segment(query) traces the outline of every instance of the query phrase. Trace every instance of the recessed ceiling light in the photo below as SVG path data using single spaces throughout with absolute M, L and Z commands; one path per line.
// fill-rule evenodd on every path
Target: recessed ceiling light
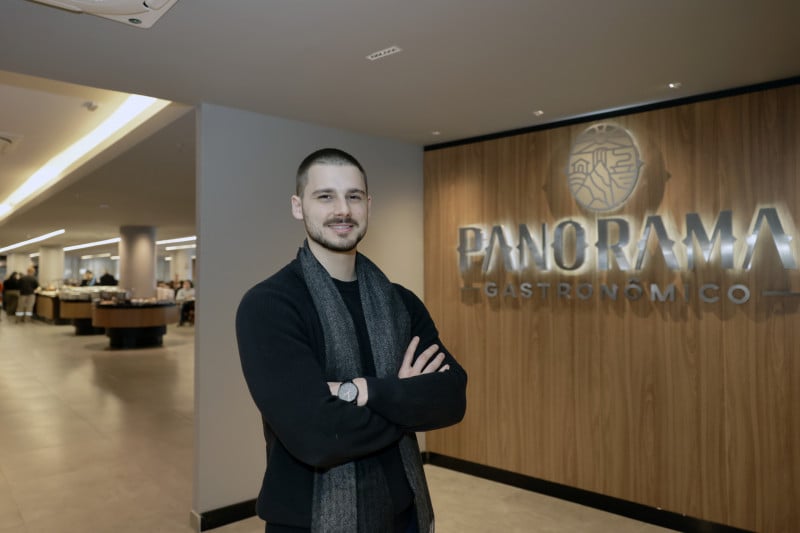
M 441 135 L 441 132 L 437 130 L 431 132 L 432 135 L 437 136 Z
M 543 115 L 544 113 L 544 111 L 540 109 L 538 110 L 533 111 L 533 115 L 539 117 Z
M 667 84 L 670 89 L 678 89 L 682 87 L 682 83 L 680 82 L 671 82 Z

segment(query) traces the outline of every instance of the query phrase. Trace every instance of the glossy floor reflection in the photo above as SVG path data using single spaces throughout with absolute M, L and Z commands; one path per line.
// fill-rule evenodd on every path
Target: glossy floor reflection
M 194 329 L 170 327 L 161 348 L 110 351 L 106 336 L 75 336 L 73 327 L 39 323 L 13 324 L 4 316 L 0 322 L 0 533 L 133 533 L 190 533 L 189 518 L 192 488 Z M 437 516 L 438 533 L 503 532 L 647 532 L 664 530 L 624 518 L 435 467 L 426 467 Z M 255 518 L 213 530 L 220 533 L 263 533 L 263 523 Z

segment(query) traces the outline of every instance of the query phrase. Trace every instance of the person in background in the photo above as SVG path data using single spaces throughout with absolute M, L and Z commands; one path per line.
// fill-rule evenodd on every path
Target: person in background
M 19 281 L 21 277 L 18 272 L 14 271 L 11 274 L 4 283 L 4 298 L 3 302 L 6 313 L 9 318 L 16 315 L 20 293 L 19 290 Z
M 116 286 L 118 282 L 114 276 L 107 271 L 106 270 L 99 280 L 99 285 L 106 286 Z
M 80 286 L 90 286 L 94 285 L 94 276 L 92 271 L 90 270 L 86 270 L 81 281 Z
M 35 303 L 35 294 L 36 290 L 39 286 L 38 281 L 35 276 L 35 268 L 32 266 L 27 269 L 26 275 L 21 277 L 19 281 L 19 301 L 16 313 L 16 322 L 28 321 L 32 321 L 33 317 L 33 311 Z
M 181 326 L 186 322 L 193 322 L 193 314 L 195 306 L 195 290 L 191 281 L 185 279 L 182 283 L 182 287 L 178 291 L 176 297 L 176 303 L 181 306 L 179 326 Z
M 293 262 L 249 290 L 242 298 L 236 317 L 236 332 L 243 373 L 254 402 L 260 411 L 266 443 L 267 467 L 257 502 L 257 514 L 266 521 L 266 533 L 333 532 L 372 533 L 432 533 L 433 511 L 415 433 L 459 423 L 466 409 L 466 373 L 442 344 L 435 325 L 421 300 L 410 291 L 389 281 L 377 266 L 355 249 L 367 231 L 370 202 L 365 171 L 354 157 L 338 149 L 324 149 L 311 154 L 298 166 L 295 195 L 290 198 L 293 217 L 304 222 L 307 238 Z
M 157 300 L 162 301 L 175 301 L 175 293 L 172 288 L 169 282 L 159 281 L 156 288 L 157 294 Z

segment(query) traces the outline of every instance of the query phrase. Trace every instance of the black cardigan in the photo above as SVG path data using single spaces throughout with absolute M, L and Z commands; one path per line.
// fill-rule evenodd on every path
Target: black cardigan
M 269 523 L 306 528 L 310 526 L 314 469 L 329 467 L 373 454 L 380 455 L 385 469 L 397 455 L 397 442 L 404 433 L 440 428 L 460 422 L 465 412 L 466 373 L 440 342 L 435 326 L 423 303 L 411 292 L 395 283 L 411 318 L 411 336 L 420 336 L 417 354 L 435 342 L 445 354 L 450 370 L 405 379 L 365 376 L 368 386 L 368 406 L 358 407 L 331 396 L 322 368 L 325 351 L 322 327 L 297 259 L 272 276 L 251 288 L 243 297 L 236 316 L 236 330 L 243 373 L 252 397 L 261 413 L 265 431 L 275 435 L 276 442 L 267 452 L 267 466 L 257 504 L 258 515 Z M 353 317 L 358 329 L 360 319 Z

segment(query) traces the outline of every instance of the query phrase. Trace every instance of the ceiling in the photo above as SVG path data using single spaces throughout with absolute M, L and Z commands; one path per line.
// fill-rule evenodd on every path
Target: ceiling
M 178 102 L 95 159 L 78 168 L 42 197 L 0 222 L 0 247 L 63 227 L 68 231 L 47 244 L 68 245 L 117 236 L 120 224 L 156 225 L 160 240 L 194 233 L 194 106 L 204 101 L 424 145 L 428 145 L 781 79 L 800 75 L 800 3 L 796 0 L 672 0 L 665 2 L 634 0 L 391 0 L 340 0 L 324 2 L 305 0 L 179 0 L 151 29 L 141 29 L 85 14 L 76 14 L 24 0 L 0 1 L 0 130 L 21 135 L 21 141 L 0 157 L 0 201 L 41 164 L 97 124 L 129 91 Z M 372 62 L 364 56 L 393 45 L 403 51 Z M 681 81 L 680 89 L 668 89 L 668 82 Z M 39 243 L 16 251 L 36 252 Z M 99 104 L 91 112 L 85 102 Z

